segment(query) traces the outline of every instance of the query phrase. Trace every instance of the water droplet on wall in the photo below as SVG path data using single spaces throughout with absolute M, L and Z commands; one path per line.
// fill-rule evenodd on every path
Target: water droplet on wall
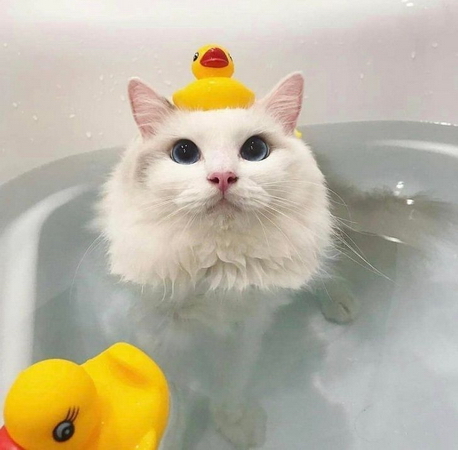
M 87 138 L 90 139 L 92 137 L 92 133 L 89 131 L 85 133 Z
M 438 44 L 439 43 L 436 42 L 432 43 L 432 47 L 435 48 L 439 47 L 438 46 Z
M 360 73 L 360 78 L 361 80 L 364 79 L 364 74 L 362 73 Z
M 172 85 L 170 84 L 172 84 L 170 80 L 165 80 L 164 83 L 165 85 L 170 86 Z
M 17 102 L 13 102 L 12 105 L 15 109 L 16 108 L 18 107 L 18 103 Z
M 104 79 L 104 75 L 100 75 L 99 78 L 100 81 L 103 81 Z
M 70 114 L 69 117 L 71 119 L 75 118 L 77 116 L 74 114 Z
M 6 47 L 4 48 L 8 47 L 8 43 L 3 43 L 3 47 Z
M 411 53 L 411 59 L 415 59 L 416 57 L 416 52 L 414 51 L 412 52 Z
M 120 97 L 121 101 L 125 101 L 126 99 L 124 95 L 121 95 Z
M 38 121 L 38 116 L 34 114 L 32 117 L 34 121 Z

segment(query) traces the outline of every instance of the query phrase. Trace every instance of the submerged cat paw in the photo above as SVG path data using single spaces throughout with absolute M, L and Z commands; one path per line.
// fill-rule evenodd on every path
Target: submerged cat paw
M 239 450 L 247 450 L 252 448 L 261 447 L 265 442 L 267 417 L 265 411 L 259 404 L 255 403 L 246 404 L 240 403 L 225 403 L 213 405 L 211 409 L 214 422 L 219 432 Z
M 359 303 L 352 291 L 344 281 L 340 280 L 335 280 L 325 284 L 322 290 L 318 293 L 321 309 L 324 316 L 329 321 L 341 324 L 350 322 L 354 320 L 358 314 L 359 310 Z

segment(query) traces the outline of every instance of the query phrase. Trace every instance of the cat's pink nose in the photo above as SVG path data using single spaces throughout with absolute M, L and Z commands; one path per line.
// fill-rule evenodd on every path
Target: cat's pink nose
M 220 190 L 223 194 L 227 191 L 231 184 L 235 184 L 238 178 L 233 172 L 215 172 L 210 175 L 207 178 L 209 182 L 215 184 Z

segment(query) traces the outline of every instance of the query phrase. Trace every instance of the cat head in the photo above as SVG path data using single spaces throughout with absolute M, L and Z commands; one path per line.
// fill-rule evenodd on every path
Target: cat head
M 296 72 L 282 80 L 272 91 L 249 108 L 202 111 L 181 111 L 137 78 L 129 82 L 129 96 L 134 117 L 141 134 L 127 151 L 107 185 L 105 197 L 102 203 L 105 236 L 109 239 L 112 271 L 131 281 L 147 283 L 151 280 L 177 279 L 179 271 L 186 271 L 193 280 L 201 273 L 214 286 L 268 286 L 297 287 L 307 281 L 317 269 L 322 251 L 329 242 L 331 223 L 324 179 L 309 148 L 293 134 L 302 105 L 303 77 Z
M 159 194 L 161 203 L 170 200 L 170 207 L 180 207 L 182 212 L 229 214 L 264 209 L 273 200 L 272 196 L 275 191 L 278 197 L 282 197 L 281 192 L 288 189 L 288 184 L 300 183 L 301 179 L 296 179 L 294 167 L 298 161 L 295 149 L 300 145 L 303 159 L 308 154 L 293 135 L 302 104 L 303 78 L 299 73 L 294 73 L 281 81 L 273 91 L 250 109 L 230 109 L 207 111 L 183 111 L 178 109 L 137 78 L 130 81 L 128 91 L 134 117 L 140 131 L 142 143 L 139 149 L 133 175 L 136 181 L 148 189 L 151 195 Z

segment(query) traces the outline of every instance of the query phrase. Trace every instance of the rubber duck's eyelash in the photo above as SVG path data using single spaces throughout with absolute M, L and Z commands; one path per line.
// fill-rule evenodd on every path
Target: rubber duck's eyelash
M 233 60 L 233 59 L 230 53 L 228 53 L 229 57 L 231 60 L 232 62 Z
M 66 418 L 65 417 L 64 421 L 74 422 L 76 419 L 79 413 L 79 408 L 75 407 L 73 407 L 68 410 Z
M 199 55 L 199 54 L 200 53 L 196 52 L 193 57 L 193 61 L 196 61 Z

